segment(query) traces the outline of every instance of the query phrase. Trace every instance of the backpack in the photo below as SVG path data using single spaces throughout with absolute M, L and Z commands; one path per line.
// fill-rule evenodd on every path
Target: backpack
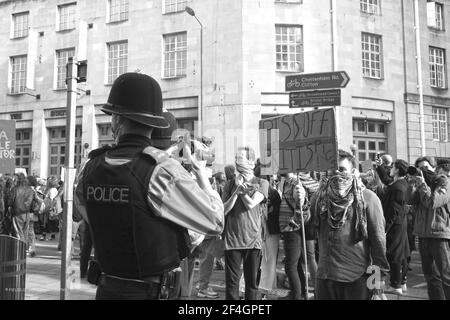
M 49 216 L 49 220 L 57 220 L 58 218 L 59 212 L 60 214 L 63 210 L 62 211 L 61 199 L 58 195 L 53 199 L 51 199 L 48 195 L 44 198 L 44 202 L 45 208 L 43 211 L 44 214 L 48 214 Z

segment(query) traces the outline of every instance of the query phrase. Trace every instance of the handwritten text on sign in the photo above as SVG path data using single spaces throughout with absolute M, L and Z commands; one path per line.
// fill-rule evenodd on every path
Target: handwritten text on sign
M 15 136 L 15 120 L 0 120 L 0 173 L 14 173 L 15 169 L 15 143 L 16 145 Z
M 333 170 L 337 169 L 337 143 L 335 125 L 335 117 L 333 109 L 323 109 L 261 120 L 259 123 L 262 171 L 262 175 L 279 174 L 303 171 L 320 171 Z

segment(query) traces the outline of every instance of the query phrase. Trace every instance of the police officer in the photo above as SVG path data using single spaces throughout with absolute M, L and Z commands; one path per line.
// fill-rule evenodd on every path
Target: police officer
M 75 195 L 75 204 L 88 222 L 90 226 L 99 267 L 101 271 L 95 299 L 167 299 L 169 294 L 167 289 L 173 285 L 169 280 L 174 278 L 173 270 L 179 266 L 181 260 L 189 254 L 190 242 L 187 230 L 209 235 L 216 235 L 222 232 L 224 219 L 223 204 L 218 194 L 211 187 L 207 175 L 196 159 L 192 159 L 192 167 L 196 180 L 175 160 L 170 158 L 167 153 L 154 147 L 151 139 L 153 128 L 168 128 L 169 124 L 162 114 L 162 94 L 159 84 L 150 76 L 137 73 L 125 73 L 117 78 L 111 89 L 107 103 L 102 107 L 102 111 L 113 116 L 111 127 L 116 143 L 116 147 L 104 147 L 90 152 L 89 158 L 79 175 Z

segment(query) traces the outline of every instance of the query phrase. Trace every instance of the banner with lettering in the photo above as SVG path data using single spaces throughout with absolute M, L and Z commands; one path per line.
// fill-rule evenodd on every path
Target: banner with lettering
M 7 173 L 14 174 L 15 172 L 15 159 L 16 139 L 16 135 L 15 120 L 0 120 L 0 173 L 3 174 Z
M 324 171 L 337 169 L 337 161 L 338 149 L 334 109 L 330 108 L 264 119 L 259 122 L 260 136 L 260 160 L 262 165 L 261 170 L 261 175 L 283 174 L 292 172 L 309 171 Z

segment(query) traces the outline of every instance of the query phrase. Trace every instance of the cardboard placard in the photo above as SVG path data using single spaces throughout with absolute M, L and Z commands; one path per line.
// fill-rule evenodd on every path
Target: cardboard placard
M 280 174 L 303 171 L 318 171 L 337 170 L 338 147 L 337 142 L 334 108 L 324 109 L 277 117 L 264 119 L 259 122 L 260 135 L 261 173 L 263 175 Z
M 9 173 L 10 174 L 15 174 L 15 161 L 16 139 L 16 135 L 15 120 L 0 120 L 0 173 L 3 174 Z

